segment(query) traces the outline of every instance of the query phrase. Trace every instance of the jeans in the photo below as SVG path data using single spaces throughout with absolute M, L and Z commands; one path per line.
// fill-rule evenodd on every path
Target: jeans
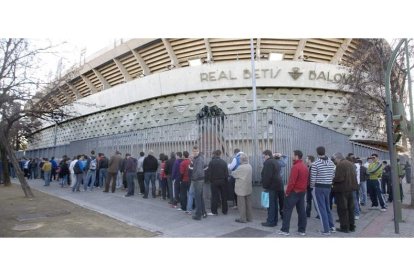
M 68 182 L 68 175 L 63 175 L 61 179 L 61 185 L 63 188 L 65 184 L 66 185 Z
M 116 188 L 121 188 L 121 187 L 123 184 L 123 172 L 122 174 L 119 170 L 116 176 Z
M 312 192 L 313 198 L 317 200 L 314 201 L 315 207 L 319 215 L 322 228 L 324 233 L 328 233 L 334 226 L 334 225 L 330 208 L 330 196 L 331 190 L 330 185 L 326 185 L 330 187 L 326 187 L 328 188 L 315 187 Z
M 174 203 L 174 199 L 173 182 L 174 180 L 170 177 L 172 176 L 167 176 L 168 195 L 169 203 L 172 204 Z
M 267 221 L 265 221 L 269 224 L 276 226 L 278 221 L 278 199 L 277 192 L 273 190 L 269 190 L 269 204 Z
M 189 189 L 190 185 L 189 181 L 181 181 L 180 186 L 180 206 L 182 210 L 186 211 L 187 209 L 187 202 L 188 198 L 187 196 Z
M 83 174 L 75 174 L 76 176 L 76 182 L 72 189 L 72 192 L 79 191 L 80 191 L 80 186 L 82 182 L 83 176 Z
M 84 180 L 84 189 L 86 192 L 89 182 L 91 182 L 90 185 L 90 189 L 92 192 L 96 178 L 96 171 L 94 170 L 88 170 L 87 174 Z
M 194 189 L 194 185 L 195 184 L 191 183 L 188 191 L 187 204 L 186 210 L 191 212 L 193 208 L 194 199 L 195 193 Z
M 385 208 L 385 203 L 380 189 L 380 185 L 379 180 L 368 180 L 367 183 L 368 192 L 370 196 L 372 203 L 372 207 L 377 207 L 378 205 L 378 200 L 381 207 L 381 208 Z
M 298 193 L 292 191 L 285 199 L 284 204 L 283 221 L 281 231 L 285 232 L 289 232 L 290 228 L 290 222 L 293 209 L 295 207 L 298 214 L 298 232 L 305 233 L 306 229 L 307 221 L 305 207 L 305 196 L 306 192 L 302 192 Z
M 211 201 L 211 211 L 213 214 L 217 214 L 217 210 L 219 201 L 221 201 L 221 209 L 223 214 L 227 214 L 228 209 L 227 198 L 227 193 L 228 189 L 227 184 L 223 179 L 223 181 L 211 183 L 211 192 L 212 196 Z
M 144 197 L 147 198 L 149 193 L 149 189 L 150 181 L 152 184 L 151 188 L 152 193 L 152 197 L 155 198 L 156 196 L 156 183 L 155 185 L 156 172 L 145 172 L 144 175 L 145 188 L 145 192 Z
M 309 187 L 307 188 L 306 197 L 306 213 L 307 217 L 310 217 L 311 216 L 312 204 L 312 191 L 313 189 Z
M 44 178 L 45 182 L 44 186 L 48 186 L 50 185 L 51 177 L 51 171 L 44 171 Z
M 106 182 L 107 176 L 108 173 L 107 168 L 100 168 L 99 171 L 99 187 L 101 188 L 103 187 L 105 182 Z
M 282 191 L 280 191 L 276 192 L 276 196 L 278 197 L 279 213 L 281 218 L 283 218 L 284 206 L 285 194 L 284 190 L 284 186 L 282 184 Z
M 356 216 L 360 216 L 360 208 L 359 201 L 358 197 L 359 199 L 358 191 L 353 191 L 353 195 L 354 205 L 355 206 L 354 209 L 354 215 Z
M 140 193 L 143 194 L 145 193 L 144 175 L 144 173 L 142 172 L 138 172 L 137 174 L 138 182 L 140 190 Z
M 381 192 L 384 194 L 388 193 L 389 194 L 390 194 L 391 186 L 391 177 L 389 176 L 383 176 L 381 180 Z
M 159 182 L 159 188 L 161 191 L 161 195 L 163 200 L 166 200 L 167 194 L 168 182 L 167 178 L 161 178 L 161 180 Z
M 174 201 L 173 199 L 173 201 L 176 206 L 179 201 L 180 203 L 180 189 L 181 181 L 178 179 L 174 180 L 172 180 L 173 194 Z
M 194 184 L 195 204 L 195 213 L 193 217 L 198 218 L 198 219 L 202 217 L 202 215 L 206 214 L 205 206 L 203 196 L 203 187 L 204 181 L 202 180 L 195 180 L 191 183 Z
M 128 190 L 127 195 L 134 195 L 134 194 L 135 187 L 134 178 L 136 174 L 135 172 L 127 172 L 126 175 L 127 184 Z
M 360 184 L 360 201 L 362 205 L 365 205 L 367 200 L 367 185 L 366 181 L 361 181 Z

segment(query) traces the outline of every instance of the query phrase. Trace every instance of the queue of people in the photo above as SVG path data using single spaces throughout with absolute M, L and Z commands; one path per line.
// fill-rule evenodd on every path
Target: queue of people
M 57 180 L 62 188 L 71 187 L 72 192 L 89 191 L 96 189 L 102 189 L 104 193 L 115 193 L 117 188 L 125 190 L 125 197 L 141 195 L 143 199 L 156 198 L 167 200 L 171 207 L 189 214 L 195 220 L 219 215 L 219 208 L 224 216 L 228 213 L 228 201 L 232 200 L 239 212 L 239 216 L 235 221 L 239 223 L 253 222 L 252 201 L 253 188 L 252 183 L 253 168 L 249 163 L 249 157 L 239 149 L 236 149 L 229 165 L 224 161 L 220 150 L 215 150 L 209 163 L 205 162 L 205 157 L 195 145 L 190 153 L 186 151 L 161 154 L 156 158 L 153 151 L 141 152 L 137 158 L 128 153 L 123 157 L 118 150 L 109 159 L 102 153 L 76 156 L 71 159 L 64 155 L 59 162 L 45 158 L 39 163 L 41 175 L 45 182 L 44 186 L 49 186 L 52 180 Z M 301 236 L 306 235 L 307 220 L 311 217 L 312 205 L 320 222 L 320 235 L 328 236 L 338 231 L 344 233 L 355 232 L 356 222 L 360 217 L 361 207 L 367 205 L 368 197 L 371 202 L 371 209 L 378 209 L 383 212 L 387 212 L 387 203 L 393 200 L 389 166 L 386 161 L 380 162 L 377 154 L 373 153 L 365 164 L 351 153 L 346 157 L 341 153 L 336 153 L 331 157 L 326 156 L 325 147 L 321 146 L 316 149 L 317 158 L 311 155 L 304 157 L 302 150 L 295 150 L 291 153 L 292 165 L 286 185 L 283 180 L 289 156 L 269 150 L 263 151 L 263 167 L 261 173 L 261 181 L 264 193 L 268 193 L 269 202 L 266 221 L 260 224 L 264 227 L 276 227 L 280 221 L 281 227 L 278 233 L 286 236 L 290 235 L 292 211 L 295 207 L 298 215 L 297 234 Z M 210 212 L 206 211 L 203 189 L 206 180 L 211 184 Z M 33 159 L 22 164 L 25 171 L 30 175 Z M 336 205 L 339 220 L 333 221 L 332 210 L 333 201 Z M 399 176 L 401 181 L 406 172 L 399 166 Z M 334 225 L 339 221 L 339 228 Z

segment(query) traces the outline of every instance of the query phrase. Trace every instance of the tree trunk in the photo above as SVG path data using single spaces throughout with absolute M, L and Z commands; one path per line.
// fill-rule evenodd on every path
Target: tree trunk
M 13 150 L 11 149 L 10 144 L 8 140 L 3 131 L 0 131 L 0 143 L 5 150 L 8 156 L 14 167 L 17 176 L 21 185 L 23 191 L 26 197 L 31 198 L 35 197 L 34 196 L 33 192 L 32 192 L 30 187 L 27 182 L 21 169 L 20 168 L 18 161 Z
M 412 139 L 409 139 L 410 143 L 410 154 L 411 159 L 410 166 L 411 164 L 410 185 L 410 190 L 411 200 L 410 204 L 413 208 L 414 206 L 414 171 L 413 167 L 414 157 L 414 137 L 409 137 Z
M 9 186 L 11 185 L 11 181 L 9 171 L 9 163 L 8 161 L 6 152 L 0 144 L 0 153 L 2 164 L 3 177 L 3 181 L 5 186 Z

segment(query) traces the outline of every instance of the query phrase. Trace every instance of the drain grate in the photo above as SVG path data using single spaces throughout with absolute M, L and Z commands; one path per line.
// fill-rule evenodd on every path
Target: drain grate
M 42 227 L 43 225 L 43 223 L 32 223 L 30 224 L 25 224 L 17 225 L 12 228 L 12 230 L 19 231 L 24 231 L 35 230 Z
M 55 211 L 48 212 L 46 213 L 36 213 L 24 214 L 17 217 L 16 216 L 17 221 L 21 222 L 26 221 L 30 221 L 40 219 L 44 219 L 50 217 L 54 217 L 66 215 L 70 214 L 70 212 L 66 210 L 57 210 Z
M 265 237 L 273 233 L 266 231 L 257 229 L 250 227 L 246 227 L 241 229 L 222 235 L 218 237 L 250 237 L 254 238 L 261 237 Z

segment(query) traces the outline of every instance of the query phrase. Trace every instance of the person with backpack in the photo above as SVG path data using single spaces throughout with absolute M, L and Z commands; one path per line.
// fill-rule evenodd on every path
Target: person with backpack
M 61 186 L 62 188 L 66 185 L 68 184 L 69 171 L 69 167 L 67 163 L 67 157 L 64 157 L 61 161 L 59 165 L 60 168 L 59 173 L 59 177 L 61 181 Z
M 90 191 L 92 191 L 96 180 L 97 158 L 96 160 L 96 158 L 93 154 L 88 161 L 86 165 L 87 174 L 86 175 L 84 183 L 84 190 L 87 191 L 87 188 L 90 181 Z
M 82 182 L 83 178 L 83 171 L 81 163 L 84 159 L 84 156 L 82 155 L 78 155 L 76 159 L 77 159 L 76 163 L 74 164 L 73 169 L 75 175 L 76 181 L 72 188 L 72 192 L 76 192 L 74 191 L 80 192 L 80 186 Z

